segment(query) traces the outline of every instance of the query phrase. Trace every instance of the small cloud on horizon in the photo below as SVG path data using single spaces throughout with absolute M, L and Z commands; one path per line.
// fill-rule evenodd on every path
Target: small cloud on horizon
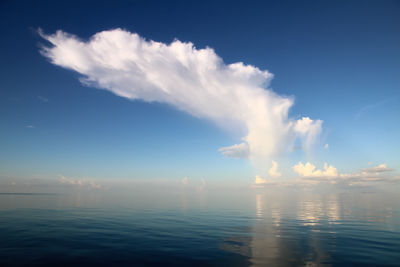
M 330 167 L 326 162 L 324 165 L 324 169 L 322 170 L 318 170 L 315 165 L 312 164 L 308 162 L 304 165 L 301 161 L 299 163 L 293 166 L 294 171 L 303 177 L 335 177 L 339 174 L 337 170 L 334 166 L 330 165 Z
M 361 171 L 364 172 L 387 172 L 394 171 L 394 169 L 388 168 L 386 164 L 381 164 L 375 167 L 362 169 Z
M 268 174 L 273 178 L 277 178 L 282 176 L 282 175 L 278 170 L 278 163 L 276 161 L 272 161 L 272 167 L 269 169 Z
M 297 179 L 293 179 L 273 180 L 263 178 L 257 174 L 251 186 L 256 188 L 269 186 L 269 185 L 286 187 L 299 186 L 315 186 L 321 184 L 325 184 L 338 185 L 350 187 L 359 186 L 363 187 L 372 185 L 379 182 L 390 183 L 400 183 L 400 176 L 393 173 L 394 169 L 388 168 L 386 164 L 381 164 L 375 167 L 363 169 L 357 172 L 349 173 L 340 173 L 335 166 L 325 163 L 323 169 L 319 169 L 313 164 L 309 162 L 304 163 L 300 162 L 292 167 L 294 171 L 301 177 Z
M 60 177 L 59 182 L 62 184 L 76 186 L 81 187 L 85 187 L 89 188 L 98 189 L 102 188 L 102 186 L 94 181 L 95 180 L 91 180 L 80 178 L 68 178 L 62 175 L 58 176 Z
M 328 182 L 332 184 L 345 184 L 349 186 L 365 186 L 369 185 L 374 182 L 400 182 L 400 179 L 396 179 L 396 177 L 392 175 L 386 175 L 387 172 L 395 171 L 392 169 L 388 168 L 386 164 L 381 164 L 375 167 L 363 169 L 360 171 L 352 173 L 339 173 L 337 169 L 332 165 L 324 164 L 324 169 L 322 170 L 317 169 L 316 166 L 308 162 L 304 164 L 300 162 L 293 167 L 294 171 L 299 174 L 301 178 L 297 181 L 299 182 L 312 183 L 317 184 L 321 182 Z
M 188 185 L 189 183 L 189 178 L 188 177 L 184 177 L 181 181 L 183 185 Z
M 256 174 L 255 179 L 253 183 L 254 186 L 258 186 L 267 184 L 268 182 L 268 180 L 263 178 L 258 175 L 257 176 Z

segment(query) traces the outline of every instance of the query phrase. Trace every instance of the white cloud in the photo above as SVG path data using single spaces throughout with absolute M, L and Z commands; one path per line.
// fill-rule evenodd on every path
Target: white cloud
M 147 40 L 134 33 L 119 29 L 98 32 L 89 41 L 83 41 L 76 37 L 59 30 L 54 35 L 47 35 L 39 31 L 42 37 L 51 43 L 52 47 L 43 47 L 41 51 L 53 64 L 73 70 L 83 75 L 82 82 L 88 85 L 108 90 L 119 96 L 131 99 L 138 99 L 148 102 L 164 102 L 194 116 L 210 120 L 222 127 L 242 133 L 244 143 L 219 149 L 224 155 L 236 157 L 265 158 L 292 150 L 297 139 L 301 139 L 303 148 L 307 150 L 317 138 L 321 130 L 322 120 L 312 120 L 307 117 L 296 120 L 288 117 L 289 110 L 293 104 L 293 98 L 279 95 L 267 88 L 273 76 L 270 72 L 240 62 L 226 65 L 212 48 L 196 49 L 192 43 L 186 43 L 176 40 L 169 44 Z
M 388 168 L 386 164 L 381 164 L 377 166 L 376 167 L 363 169 L 362 172 L 374 173 L 375 172 L 384 172 L 393 171 L 393 169 Z
M 327 142 L 324 146 L 325 149 L 329 149 L 329 144 Z
M 268 172 L 271 177 L 276 178 L 281 177 L 282 175 L 278 170 L 278 163 L 274 161 L 272 161 L 272 166 L 269 170 Z
M 235 158 L 247 158 L 249 155 L 249 148 L 248 144 L 244 143 L 240 143 L 242 144 L 235 144 L 231 146 L 227 147 L 223 147 L 218 150 L 223 154 L 223 155 Z
M 393 171 L 393 169 L 387 168 L 386 164 L 382 164 L 372 168 L 364 169 L 360 171 L 352 173 L 339 173 L 337 169 L 332 165 L 324 164 L 324 169 L 322 170 L 317 169 L 316 166 L 308 162 L 304 164 L 300 162 L 293 167 L 294 171 L 300 175 L 301 179 L 296 182 L 302 183 L 317 184 L 321 182 L 329 182 L 335 184 L 339 183 L 349 185 L 351 186 L 356 185 L 367 185 L 373 182 L 399 182 L 400 180 L 394 176 L 390 175 L 384 175 L 385 172 Z
M 62 184 L 71 185 L 81 187 L 86 187 L 96 189 L 100 189 L 102 186 L 92 180 L 90 180 L 79 178 L 68 178 L 62 175 L 58 176 L 60 177 L 59 182 Z
M 303 149 L 306 150 L 312 145 L 319 136 L 321 132 L 322 128 L 322 121 L 320 120 L 314 121 L 312 120 L 308 117 L 304 117 L 301 119 L 296 121 L 294 127 L 295 132 L 298 134 L 302 141 Z
M 32 129 L 36 127 L 33 125 L 27 125 L 26 128 L 29 128 Z
M 279 183 L 274 180 L 264 178 L 260 177 L 262 176 L 256 175 L 252 185 L 253 188 L 262 188 L 268 185 L 273 186 L 287 185 L 285 184 L 287 183 Z
M 330 165 L 330 167 L 326 162 L 324 165 L 324 169 L 322 170 L 317 169 L 316 166 L 308 162 L 304 164 L 300 161 L 297 165 L 293 166 L 294 171 L 303 177 L 336 177 L 338 176 L 338 172 L 336 168 L 334 166 Z
M 93 181 L 89 181 L 89 184 L 92 188 L 99 189 L 102 187 L 100 184 L 96 183 Z
M 64 176 L 60 176 L 60 183 L 65 184 L 76 185 L 81 186 L 83 185 L 83 181 L 82 179 L 78 179 L 68 178 Z
M 189 184 L 189 180 L 188 177 L 184 177 L 181 181 L 183 185 L 188 185 Z
M 268 182 L 267 180 L 260 177 L 261 176 L 256 175 L 254 182 L 254 185 L 260 185 L 267 184 Z

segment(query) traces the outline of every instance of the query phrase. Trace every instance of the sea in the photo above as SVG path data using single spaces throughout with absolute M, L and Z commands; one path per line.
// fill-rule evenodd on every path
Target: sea
M 393 193 L 361 191 L 331 192 L 296 191 L 236 190 L 194 190 L 162 188 L 157 190 L 136 189 L 131 192 L 108 192 L 104 190 L 82 190 L 78 188 L 68 192 L 58 193 L 0 192 L 0 266 L 400 266 L 400 197 Z

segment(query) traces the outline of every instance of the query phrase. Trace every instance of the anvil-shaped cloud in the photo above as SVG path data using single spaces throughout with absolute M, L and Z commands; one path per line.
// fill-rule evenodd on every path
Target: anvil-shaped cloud
M 56 65 L 73 70 L 83 75 L 82 82 L 95 87 L 108 90 L 119 96 L 131 99 L 138 99 L 149 102 L 155 101 L 166 103 L 194 116 L 210 120 L 222 127 L 239 131 L 243 134 L 242 143 L 219 149 L 225 155 L 235 157 L 266 158 L 291 150 L 298 138 L 306 150 L 318 136 L 321 130 L 322 120 L 314 121 L 307 117 L 297 120 L 288 118 L 288 112 L 293 103 L 293 98 L 281 96 L 267 88 L 273 75 L 267 71 L 241 63 L 225 64 L 212 48 L 196 49 L 192 43 L 187 43 L 176 40 L 169 44 L 144 39 L 137 34 L 120 29 L 98 32 L 89 41 L 83 41 L 76 37 L 59 30 L 54 35 L 47 35 L 40 31 L 41 36 L 53 45 L 42 48 L 41 53 Z

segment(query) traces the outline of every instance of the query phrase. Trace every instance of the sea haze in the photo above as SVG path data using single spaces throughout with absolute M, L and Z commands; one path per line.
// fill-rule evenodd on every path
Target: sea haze
M 46 193 L 4 192 L 0 195 L 0 266 L 38 265 L 43 266 L 78 265 L 131 265 L 194 266 L 198 265 L 239 266 L 257 265 L 272 266 L 330 265 L 334 266 L 353 265 L 373 266 L 396 265 L 400 262 L 400 220 L 399 197 L 394 194 L 373 193 L 362 190 L 350 192 L 325 193 L 302 190 L 237 189 L 227 190 L 182 187 L 149 188 L 139 187 L 123 190 L 91 189 L 83 187 L 75 187 L 53 194 Z

